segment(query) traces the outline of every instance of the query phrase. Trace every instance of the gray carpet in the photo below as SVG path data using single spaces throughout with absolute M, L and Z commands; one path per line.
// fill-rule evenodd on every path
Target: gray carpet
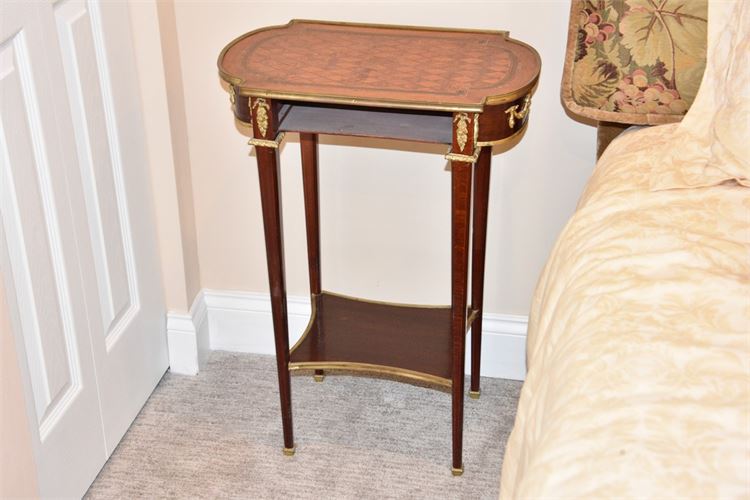
M 166 374 L 88 492 L 86 498 L 313 498 L 317 499 L 414 498 L 496 499 L 504 446 L 513 423 L 521 382 L 482 378 L 482 395 L 480 400 L 465 399 L 464 476 L 452 477 L 450 470 L 451 455 L 450 394 L 385 379 L 329 374 L 323 383 L 315 383 L 309 374 L 292 376 L 296 456 L 286 458 L 282 453 L 281 425 L 274 357 L 213 351 L 205 370 L 195 377 Z

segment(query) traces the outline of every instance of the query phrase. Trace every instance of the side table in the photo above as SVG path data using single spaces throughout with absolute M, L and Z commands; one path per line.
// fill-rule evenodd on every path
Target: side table
M 463 473 L 462 455 L 465 334 L 472 328 L 470 397 L 479 398 L 481 335 L 486 233 L 492 145 L 514 146 L 524 133 L 541 63 L 536 50 L 508 37 L 508 32 L 411 27 L 294 20 L 285 25 L 262 28 L 238 37 L 223 49 L 218 60 L 219 74 L 228 85 L 235 118 L 251 130 L 249 145 L 256 147 L 272 308 L 285 454 L 294 454 L 290 378 L 290 370 L 314 369 L 316 380 L 322 380 L 324 370 L 342 369 L 391 374 L 441 385 L 452 390 L 453 475 Z M 445 158 L 451 162 L 451 306 L 414 306 L 370 301 L 323 291 L 321 280 L 318 179 L 318 134 L 388 138 L 449 145 Z M 300 134 L 312 315 L 301 340 L 289 349 L 281 214 L 278 147 L 287 131 Z M 470 250 L 472 255 L 471 291 L 468 284 Z

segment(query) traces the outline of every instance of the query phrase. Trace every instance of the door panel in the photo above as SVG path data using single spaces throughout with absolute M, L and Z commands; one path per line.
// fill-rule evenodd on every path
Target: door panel
M 68 0 L 55 5 L 55 15 L 62 53 L 66 84 L 69 91 L 76 143 L 83 181 L 83 190 L 91 239 L 101 321 L 100 332 L 109 335 L 120 330 L 117 324 L 126 323 L 138 307 L 133 265 L 132 242 L 126 247 L 130 234 L 122 225 L 123 215 L 127 211 L 122 188 L 122 171 L 119 154 L 114 154 L 110 141 L 116 149 L 120 146 L 112 132 L 115 126 L 112 115 L 111 88 L 102 85 L 102 76 L 109 75 L 95 49 L 91 15 L 85 2 Z M 106 101 L 103 96 L 105 90 L 108 95 Z
M 165 308 L 159 268 L 143 121 L 127 4 L 123 2 L 60 0 L 53 8 L 62 59 L 65 84 L 70 100 L 70 108 L 82 182 L 72 186 L 72 198 L 81 202 L 73 208 L 82 223 L 79 230 L 90 244 L 80 251 L 84 261 L 93 262 L 93 272 L 84 277 L 93 328 L 92 339 L 107 450 L 111 453 L 168 367 Z
M 62 146 L 55 122 L 47 117 L 48 113 L 54 116 L 56 102 L 47 90 L 51 67 L 37 10 L 28 6 L 4 5 L 0 28 L 0 248 L 3 283 L 7 291 L 13 329 L 17 335 L 20 363 L 25 369 L 25 383 L 38 472 L 47 479 L 39 485 L 41 495 L 74 495 L 86 488 L 106 459 L 87 315 L 67 190 L 66 170 L 77 168 L 75 157 Z
M 27 360 L 29 365 L 37 415 L 41 424 L 61 399 L 67 399 L 80 388 L 80 375 L 74 353 L 68 346 L 73 341 L 68 288 L 65 278 L 63 258 L 59 251 L 53 253 L 53 248 L 60 248 L 59 228 L 54 210 L 49 164 L 45 151 L 46 145 L 40 132 L 37 100 L 32 83 L 33 79 L 30 60 L 25 40 L 27 34 L 22 31 L 0 49 L 0 96 L 3 115 L 0 124 L 4 220 L 12 243 L 11 255 L 18 271 L 17 282 L 21 321 L 23 326 Z M 60 277 L 50 286 L 49 277 Z
M 84 493 L 137 414 L 167 368 L 166 317 L 159 267 L 141 105 L 126 2 L 59 0 L 55 2 L 0 2 L 0 270 L 7 293 L 34 435 L 40 492 L 44 496 L 79 496 Z

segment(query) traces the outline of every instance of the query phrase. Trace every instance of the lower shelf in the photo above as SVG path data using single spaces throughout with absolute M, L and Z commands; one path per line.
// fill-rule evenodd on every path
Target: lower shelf
M 324 292 L 313 297 L 312 317 L 301 339 L 291 350 L 289 369 L 341 369 L 392 374 L 451 387 L 452 366 L 451 307 L 409 306 L 367 301 Z

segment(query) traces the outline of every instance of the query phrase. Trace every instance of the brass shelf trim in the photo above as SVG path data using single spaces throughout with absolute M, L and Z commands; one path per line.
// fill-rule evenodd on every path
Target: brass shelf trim
M 316 362 L 289 362 L 289 371 L 313 369 L 334 370 L 342 370 L 359 372 L 374 373 L 396 376 L 437 385 L 447 388 L 452 388 L 452 381 L 451 379 L 412 370 L 383 365 L 356 362 L 342 361 L 324 361 Z

